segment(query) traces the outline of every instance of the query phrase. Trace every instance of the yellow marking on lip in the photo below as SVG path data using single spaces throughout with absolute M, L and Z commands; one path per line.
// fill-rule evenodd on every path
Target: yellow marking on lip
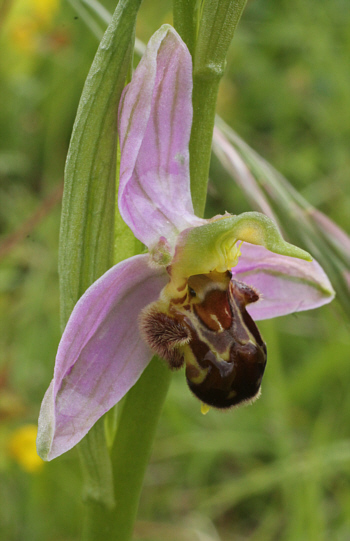
M 201 403 L 201 413 L 204 415 L 206 415 L 209 411 L 211 408 L 206 404 L 202 402 Z
M 225 331 L 224 330 L 219 320 L 218 321 L 218 317 L 214 314 L 210 314 L 210 317 L 218 326 L 219 327 L 217 332 L 221 333 L 221 332 Z
M 172 304 L 184 304 L 186 302 L 187 298 L 187 293 L 181 297 L 178 297 L 171 300 Z
M 185 287 L 186 289 L 187 284 L 186 280 L 183 284 L 178 287 L 177 286 L 177 291 L 181 292 L 184 291 Z
M 208 374 L 209 368 L 202 368 L 199 364 L 196 358 L 191 349 L 187 344 L 183 348 L 184 358 L 186 366 L 188 373 L 189 380 L 196 385 L 200 385 L 204 381 Z

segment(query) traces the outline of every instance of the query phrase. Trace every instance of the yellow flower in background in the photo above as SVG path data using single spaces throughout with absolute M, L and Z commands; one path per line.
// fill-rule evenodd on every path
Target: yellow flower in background
M 58 9 L 59 4 L 59 0 L 31 0 L 30 4 L 32 11 L 33 15 L 39 20 L 47 24 L 51 22 L 54 16 Z
M 37 51 L 40 47 L 41 38 L 51 29 L 53 21 L 59 7 L 59 0 L 16 0 L 7 18 L 6 31 L 8 40 L 15 48 L 27 53 L 32 53 Z
M 23 470 L 30 473 L 34 473 L 42 469 L 44 461 L 37 455 L 36 448 L 37 426 L 33 424 L 27 424 L 13 431 L 9 439 L 8 446 L 8 453 L 20 466 Z

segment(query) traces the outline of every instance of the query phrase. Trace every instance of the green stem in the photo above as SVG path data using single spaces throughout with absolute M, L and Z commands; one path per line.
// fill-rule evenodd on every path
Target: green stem
M 205 208 L 205 199 L 202 194 L 206 194 L 209 171 L 213 130 L 214 126 L 217 96 L 221 78 L 224 72 L 227 52 L 247 0 L 207 0 L 204 5 L 198 32 L 197 44 L 195 49 L 193 79 L 193 119 L 190 146 L 190 165 L 191 187 L 194 209 L 197 215 L 202 216 Z
M 190 170 L 192 199 L 195 213 L 199 216 L 203 216 L 205 207 L 207 187 L 209 172 L 212 138 L 214 125 L 217 96 L 219 87 L 220 77 L 215 76 L 207 78 L 207 77 L 194 74 L 193 97 L 193 120 L 190 144 Z
M 83 471 L 84 481 L 83 497 L 84 505 L 84 517 L 82 537 L 83 541 L 98 541 L 102 539 L 107 541 L 115 538 L 114 519 L 115 508 L 114 489 L 112 478 L 112 467 L 106 443 L 104 424 L 104 420 L 102 417 L 94 426 L 82 441 L 78 444 L 78 449 Z
M 114 521 L 115 514 L 115 510 L 107 508 L 106 506 L 97 501 L 92 500 L 84 501 L 84 519 L 82 531 L 82 541 L 117 541 L 118 539 Z
M 114 517 L 115 527 L 118 534 L 117 541 L 129 541 L 132 537 L 133 527 L 136 516 L 144 476 L 150 456 L 158 422 L 171 380 L 171 372 L 164 362 L 155 356 L 136 384 L 128 393 L 122 406 L 115 442 L 111 453 L 116 500 L 116 508 Z
M 174 26 L 186 44 L 193 58 L 194 56 L 197 33 L 198 21 L 198 7 L 200 3 L 196 0 L 173 0 L 173 16 Z

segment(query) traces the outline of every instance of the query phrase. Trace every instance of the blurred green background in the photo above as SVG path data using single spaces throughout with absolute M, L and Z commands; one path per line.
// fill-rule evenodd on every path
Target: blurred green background
M 79 539 L 82 512 L 80 471 L 76 449 L 46 465 L 38 461 L 32 448 L 40 402 L 52 376 L 55 355 L 60 336 L 57 261 L 60 202 L 64 163 L 79 96 L 98 43 L 96 36 L 104 26 L 77 0 L 2 0 L 0 7 L 0 262 L 0 480 L 0 539 L 6 541 L 71 541 Z M 268 345 L 269 359 L 261 398 L 254 406 L 223 413 L 212 411 L 204 417 L 197 402 L 187 389 L 183 372 L 176 373 L 164 409 L 141 500 L 135 540 L 261 541 L 272 540 L 295 541 L 350 540 L 350 347 L 349 324 L 336 302 L 321 309 L 258 324 Z M 346 0 L 249 0 L 233 42 L 219 96 L 218 112 L 249 144 L 280 170 L 303 196 L 337 222 L 346 231 L 350 231 L 350 120 L 350 3 Z M 208 213 L 249 210 L 248 203 L 229 177 L 217 179 L 219 168 L 212 163 Z M 145 43 L 160 24 L 172 21 L 171 1 L 144 0 L 138 19 L 137 34 Z M 224 181 L 232 191 L 233 205 L 220 197 L 219 187 Z M 103 0 L 103 5 L 112 12 L 116 1 Z

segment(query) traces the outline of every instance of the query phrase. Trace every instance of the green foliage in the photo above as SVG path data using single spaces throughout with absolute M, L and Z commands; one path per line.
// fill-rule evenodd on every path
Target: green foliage
M 252 406 L 225 413 L 211 411 L 204 417 L 200 412 L 200 403 L 187 391 L 183 371 L 175 375 L 161 420 L 141 502 L 140 517 L 135 536 L 136 541 L 195 540 L 301 541 L 348 540 L 350 536 L 350 401 L 349 326 L 331 304 L 317 311 L 258 324 L 268 345 L 269 355 L 261 399 Z M 37 211 L 39 204 L 44 211 L 40 222 L 23 229 L 2 254 L 0 274 L 1 351 L 0 380 L 0 530 L 3 541 L 77 541 L 82 517 L 80 498 L 81 484 L 77 450 L 73 450 L 34 473 L 24 472 L 8 451 L 8 441 L 16 427 L 36 422 L 40 402 L 52 374 L 54 359 L 60 335 L 57 264 L 59 205 L 46 211 L 45 196 L 62 181 L 64 161 L 80 93 L 97 47 L 97 40 L 68 4 L 62 3 L 53 25 L 32 54 L 20 52 L 2 25 L 6 48 L 0 59 L 0 99 L 5 104 L 0 113 L 0 225 L 4 241 Z M 261 154 L 275 165 L 307 199 L 349 231 L 349 156 L 348 152 L 350 95 L 347 78 L 350 43 L 349 34 L 350 5 L 346 0 L 297 2 L 257 0 L 249 3 L 235 36 L 219 98 L 219 113 Z M 138 23 L 138 33 L 145 41 L 162 22 L 170 22 L 171 3 L 145 0 Z M 227 200 L 220 197 L 213 163 L 208 214 L 226 210 Z M 251 210 L 238 188 L 222 177 L 233 193 L 235 212 Z M 116 2 L 104 3 L 112 11 Z

